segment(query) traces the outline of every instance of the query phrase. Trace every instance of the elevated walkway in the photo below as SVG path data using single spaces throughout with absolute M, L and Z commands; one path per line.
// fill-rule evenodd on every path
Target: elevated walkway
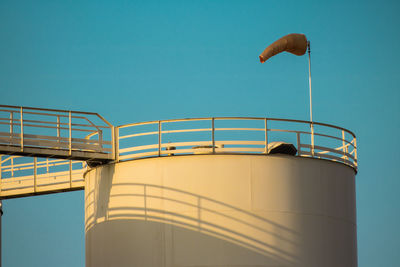
M 36 158 L 13 156 L 0 156 L 0 172 L 1 178 L 0 199 L 16 198 L 37 195 L 54 193 L 80 190 L 84 189 L 84 182 L 83 175 L 87 168 L 86 163 L 81 161 L 64 160 L 60 159 Z
M 0 199 L 12 198 L 69 191 L 80 190 L 84 188 L 83 174 L 88 165 L 92 166 L 105 163 L 114 160 L 113 140 L 114 136 L 114 127 L 97 113 L 23 107 L 0 105 Z
M 46 157 L 64 159 L 79 160 L 98 163 L 105 163 L 114 159 L 112 146 L 113 126 L 98 114 L 96 113 L 35 108 L 0 105 L 0 154 L 9 155 L 15 155 L 33 157 Z

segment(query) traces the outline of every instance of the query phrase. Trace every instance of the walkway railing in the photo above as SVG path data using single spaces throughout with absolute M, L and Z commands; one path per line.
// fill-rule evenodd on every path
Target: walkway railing
M 315 122 L 311 126 L 311 122 L 298 120 L 263 118 L 217 117 L 213 118 L 182 119 L 146 122 L 129 124 L 115 127 L 116 144 L 115 149 L 116 161 L 122 161 L 140 158 L 192 154 L 270 154 L 270 143 L 281 141 L 294 144 L 298 151 L 298 156 L 318 158 L 341 162 L 350 166 L 357 170 L 357 149 L 355 136 L 351 131 L 332 125 Z
M 313 122 L 311 128 L 311 122 L 298 120 L 263 118 L 221 117 L 155 121 L 129 124 L 115 127 L 95 113 L 89 113 L 28 108 L 20 108 L 8 106 L 0 106 L 0 113 L 6 113 L 10 117 L 0 116 L 0 199 L 83 189 L 84 184 L 83 175 L 87 168 L 85 161 L 91 166 L 110 161 L 116 162 L 153 157 L 162 157 L 197 154 L 271 154 L 271 147 L 276 142 L 292 143 L 297 149 L 297 156 L 317 158 L 340 162 L 350 166 L 357 172 L 357 147 L 355 135 L 350 131 L 343 128 L 327 124 Z M 47 116 L 47 120 L 40 119 L 36 116 Z M 90 116 L 101 121 L 96 123 Z M 4 127 L 8 127 L 8 132 L 4 131 Z
M 23 107 L 0 105 L 0 154 L 27 155 L 85 160 L 89 160 L 92 158 L 106 161 L 114 158 L 112 146 L 112 140 L 113 126 L 97 113 Z
M 2 199 L 59 192 L 79 190 L 84 188 L 84 182 L 83 175 L 87 168 L 85 161 L 78 161 L 58 159 L 29 157 L 15 156 L 0 155 L 0 198 Z

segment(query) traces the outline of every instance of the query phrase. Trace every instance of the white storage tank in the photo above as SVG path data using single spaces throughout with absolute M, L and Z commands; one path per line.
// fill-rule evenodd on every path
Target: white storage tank
M 240 154 L 233 155 L 207 154 L 148 158 L 121 162 L 99 166 L 88 171 L 85 176 L 85 209 L 86 267 L 123 266 L 272 266 L 320 267 L 357 266 L 355 187 L 355 170 L 346 164 L 322 159 L 286 155 Z

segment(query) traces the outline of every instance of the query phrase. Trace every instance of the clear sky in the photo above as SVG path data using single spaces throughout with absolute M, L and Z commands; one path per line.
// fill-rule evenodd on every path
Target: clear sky
M 308 119 L 308 69 L 306 56 L 298 57 L 288 54 L 281 54 L 261 65 L 257 57 L 267 45 L 284 35 L 293 32 L 304 33 L 311 40 L 312 60 L 314 120 L 333 124 L 353 130 L 358 138 L 359 172 L 357 176 L 357 207 L 359 267 L 398 266 L 400 259 L 399 150 L 400 112 L 400 30 L 400 5 L 398 1 L 270 1 L 38 1 L 1 0 L 0 5 L 0 103 L 4 104 L 77 110 L 98 112 L 115 125 L 141 121 L 191 117 L 220 116 L 248 116 Z M 2 238 L 3 266 L 84 266 L 84 206 L 83 191 L 4 201 Z

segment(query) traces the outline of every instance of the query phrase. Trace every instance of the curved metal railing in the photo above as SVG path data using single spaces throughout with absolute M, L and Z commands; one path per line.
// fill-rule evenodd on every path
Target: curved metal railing
M 357 171 L 357 148 L 355 134 L 348 130 L 337 126 L 328 124 L 298 120 L 268 118 L 222 117 L 207 118 L 181 119 L 134 123 L 115 127 L 115 161 L 121 161 L 151 157 L 155 157 L 190 154 L 269 154 L 271 142 L 281 141 L 291 143 L 297 147 L 297 156 L 318 158 L 341 162 L 350 166 Z
M 297 149 L 297 156 L 317 158 L 340 162 L 350 166 L 357 172 L 357 148 L 355 135 L 350 131 L 343 128 L 327 124 L 298 120 L 262 118 L 224 117 L 182 119 L 134 123 L 116 127 L 109 125 L 111 141 L 104 142 L 100 126 L 81 139 L 85 141 L 85 147 L 79 148 L 88 151 L 96 151 L 99 145 L 106 143 L 111 148 L 104 150 L 111 155 L 109 159 L 117 162 L 152 157 L 161 157 L 179 155 L 202 154 L 270 154 L 273 142 L 284 142 L 293 144 Z M 0 199 L 63 191 L 79 190 L 83 188 L 83 173 L 88 167 L 81 161 L 74 161 L 72 157 L 65 159 L 36 158 L 27 152 L 25 156 L 8 155 L 0 156 Z M 35 136 L 29 145 L 36 144 L 50 152 L 66 148 L 59 148 L 61 142 L 66 138 L 58 133 L 53 143 L 48 142 L 43 143 L 43 138 L 49 138 L 46 131 Z M 73 153 L 78 138 L 69 136 L 69 148 Z M 27 139 L 30 135 L 21 131 L 20 135 L 25 138 L 18 140 L 27 144 Z M 61 121 L 55 127 L 58 132 L 63 130 Z M 15 118 L 11 118 L 11 133 L 15 122 Z M 32 127 L 24 124 L 27 120 L 18 119 L 23 126 Z M 90 143 L 93 147 L 89 147 L 89 140 L 96 140 L 94 144 Z M 70 122 L 69 126 L 81 126 Z M 49 125 L 49 130 L 54 130 L 54 126 Z M 49 158 L 59 156 L 55 154 Z M 22 143 L 21 148 L 25 149 Z

